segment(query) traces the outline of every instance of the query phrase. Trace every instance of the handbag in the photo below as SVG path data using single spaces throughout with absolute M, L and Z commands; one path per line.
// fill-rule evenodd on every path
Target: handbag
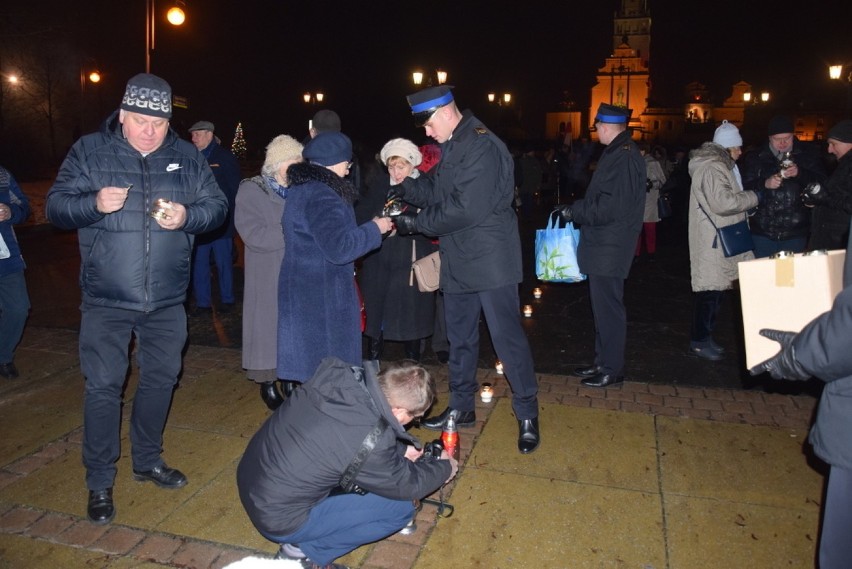
M 440 279 L 440 270 L 441 264 L 440 255 L 437 251 L 417 260 L 412 263 L 412 270 L 417 281 L 418 289 L 422 292 L 431 292 L 439 289 Z
M 737 223 L 720 228 L 716 225 L 699 202 L 699 207 L 711 223 L 716 230 L 717 235 L 714 239 L 712 247 L 717 248 L 720 242 L 725 257 L 731 257 L 736 256 L 754 249 L 754 245 L 747 218 Z
M 577 259 L 577 248 L 579 243 L 580 233 L 571 222 L 566 223 L 566 227 L 560 227 L 557 218 L 560 214 L 555 210 L 550 216 L 548 224 L 544 229 L 536 230 L 535 249 L 536 275 L 539 280 L 550 282 L 559 282 L 570 283 L 584 281 L 587 277 L 580 272 Z
M 658 216 L 661 220 L 672 216 L 672 207 L 669 195 L 661 192 L 657 200 Z

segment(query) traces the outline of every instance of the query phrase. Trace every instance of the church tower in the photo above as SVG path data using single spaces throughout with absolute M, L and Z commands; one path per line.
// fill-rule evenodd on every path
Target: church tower
M 651 20 L 647 0 L 621 0 L 621 9 L 614 14 L 613 52 L 598 71 L 596 84 L 591 90 L 591 105 L 589 117 L 589 127 L 593 126 L 595 114 L 600 103 L 606 103 L 632 109 L 630 125 L 634 130 L 634 137 L 642 138 L 642 124 L 640 117 L 645 111 L 648 105 L 650 90 L 650 78 L 649 69 Z
M 614 24 L 613 49 L 617 49 L 621 44 L 626 43 L 636 51 L 637 55 L 647 68 L 650 60 L 651 19 L 648 7 L 648 0 L 622 0 L 620 10 L 615 13 Z

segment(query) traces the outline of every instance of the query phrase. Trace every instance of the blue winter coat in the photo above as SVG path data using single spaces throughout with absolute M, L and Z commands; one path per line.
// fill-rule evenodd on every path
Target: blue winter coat
M 0 233 L 10 253 L 8 258 L 0 259 L 0 277 L 23 271 L 25 266 L 19 245 L 14 232 L 13 226 L 26 220 L 30 213 L 30 208 L 28 200 L 11 174 L 4 168 L 0 166 L 0 202 L 10 207 L 11 213 L 11 218 L 0 223 Z
M 170 129 L 161 147 L 144 157 L 124 139 L 117 110 L 106 122 L 100 132 L 84 136 L 75 143 L 66 157 L 46 200 L 46 214 L 49 221 L 62 229 L 77 229 L 81 258 L 80 285 L 84 303 L 147 312 L 184 303 L 189 282 L 193 236 L 221 225 L 227 213 L 227 202 L 206 160 L 192 144 L 181 139 Z M 154 202 L 160 198 L 179 203 L 186 207 L 186 222 L 180 230 L 163 230 L 150 215 Z M 110 214 L 101 213 L 96 206 L 97 193 L 105 186 L 126 187 L 133 183 L 123 208 Z
M 228 201 L 228 213 L 224 222 L 214 230 L 198 235 L 196 239 L 198 244 L 207 244 L 221 238 L 231 238 L 234 234 L 234 212 L 237 192 L 242 178 L 239 163 L 231 151 L 223 147 L 215 139 L 201 152 L 206 157 L 217 182 Z
M 279 277 L 278 367 L 278 378 L 303 382 L 311 378 L 323 358 L 333 356 L 353 365 L 361 363 L 360 305 L 354 281 L 354 261 L 366 253 L 380 246 L 382 237 L 378 226 L 371 221 L 356 226 L 352 202 L 356 196 L 354 186 L 322 166 L 303 163 L 291 166 L 287 173 L 290 185 L 282 221 L 286 249 Z

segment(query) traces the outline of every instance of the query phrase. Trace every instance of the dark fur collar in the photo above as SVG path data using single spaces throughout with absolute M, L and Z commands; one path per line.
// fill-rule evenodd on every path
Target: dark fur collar
M 292 165 L 287 169 L 287 174 L 291 189 L 298 189 L 294 187 L 313 181 L 319 182 L 329 187 L 349 204 L 353 204 L 357 198 L 357 191 L 353 184 L 345 179 L 338 176 L 330 170 L 322 166 L 303 162 Z

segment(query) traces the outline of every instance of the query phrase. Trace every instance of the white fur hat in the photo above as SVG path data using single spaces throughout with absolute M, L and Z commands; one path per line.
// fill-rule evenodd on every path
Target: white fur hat
M 713 142 L 720 145 L 725 148 L 729 148 L 742 147 L 743 141 L 738 129 L 734 124 L 730 123 L 726 120 L 723 120 L 721 125 L 716 130 L 713 138 Z
M 272 140 L 267 147 L 265 156 L 264 167 L 275 168 L 281 163 L 287 160 L 301 160 L 303 145 L 288 135 L 279 135 Z
M 412 166 L 417 167 L 422 161 L 422 156 L 418 148 L 414 143 L 407 139 L 401 138 L 389 140 L 380 151 L 380 156 L 383 164 L 387 165 L 388 159 L 394 156 L 398 156 L 408 161 Z

